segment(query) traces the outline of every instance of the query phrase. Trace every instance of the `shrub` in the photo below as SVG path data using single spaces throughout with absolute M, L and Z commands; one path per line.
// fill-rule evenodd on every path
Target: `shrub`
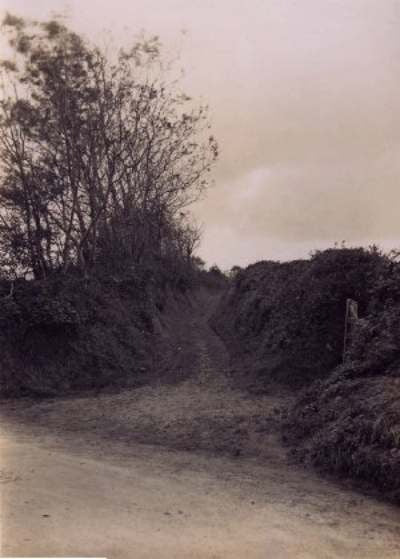
M 294 385 L 303 384 L 317 377 L 322 377 L 339 364 L 342 358 L 345 309 L 347 298 L 357 299 L 361 313 L 366 312 L 376 279 L 386 259 L 375 250 L 360 249 L 331 249 L 317 253 L 308 261 L 297 261 L 286 263 L 260 262 L 241 271 L 235 276 L 232 286 L 222 301 L 213 320 L 216 329 L 226 338 L 229 333 L 241 340 L 243 344 L 254 356 L 254 361 L 267 380 L 273 378 Z
M 377 490 L 394 502 L 400 503 L 400 286 L 399 265 L 389 259 L 383 259 L 374 274 L 368 290 L 364 316 L 356 322 L 353 328 L 345 362 L 328 375 L 325 380 L 318 380 L 300 392 L 293 406 L 289 411 L 285 429 L 285 435 L 292 447 L 293 455 L 303 462 L 337 475 L 354 478 Z
M 0 363 L 0 395 L 7 396 L 32 395 L 56 395 L 80 390 L 141 383 L 144 376 L 140 373 L 151 358 L 150 341 L 152 330 L 153 303 L 149 291 L 145 289 L 138 278 L 124 277 L 119 280 L 107 278 L 103 281 L 92 280 L 88 283 L 80 278 L 68 278 L 39 281 L 18 281 L 12 297 L 0 298 L 0 341 L 2 348 Z

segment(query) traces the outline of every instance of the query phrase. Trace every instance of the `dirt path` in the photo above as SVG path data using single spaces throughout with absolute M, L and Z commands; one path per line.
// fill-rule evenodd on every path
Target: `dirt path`
M 400 558 L 400 510 L 321 479 L 288 463 L 275 429 L 287 397 L 270 394 L 246 396 L 236 388 L 230 375 L 230 364 L 224 346 L 207 325 L 207 318 L 214 302 L 212 297 L 204 295 L 186 311 L 176 305 L 158 326 L 173 365 L 163 378 L 134 391 L 41 402 L 12 402 L 2 406 L 0 440 L 1 458 L 0 469 L 2 556 L 105 556 L 113 559 L 132 558 L 234 558 L 313 558 Z

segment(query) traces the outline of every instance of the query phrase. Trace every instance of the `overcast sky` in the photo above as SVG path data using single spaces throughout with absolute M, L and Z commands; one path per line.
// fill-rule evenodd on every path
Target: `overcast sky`
M 0 0 L 1 9 L 38 18 L 48 18 L 52 11 L 65 11 L 73 27 L 100 41 L 104 30 L 109 30 L 121 40 L 127 40 L 142 29 L 157 35 L 170 51 L 181 50 L 181 63 L 185 70 L 185 90 L 207 102 L 211 108 L 213 129 L 221 148 L 220 160 L 214 172 L 215 186 L 193 210 L 204 225 L 204 237 L 199 253 L 210 264 L 216 263 L 225 269 L 235 264 L 243 265 L 261 259 L 286 259 L 305 256 L 312 250 L 346 240 L 349 245 L 376 242 L 387 248 L 400 245 L 400 0 L 236 0 L 40 0 Z

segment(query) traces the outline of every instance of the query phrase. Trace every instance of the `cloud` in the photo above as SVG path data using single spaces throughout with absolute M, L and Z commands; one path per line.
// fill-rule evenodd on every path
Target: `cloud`
M 398 186 L 400 173 L 399 145 L 370 160 L 366 158 L 349 158 L 340 164 L 334 162 L 310 163 L 258 167 L 232 180 L 221 182 L 214 192 L 210 192 L 208 196 L 197 209 L 200 220 L 205 216 L 208 224 L 204 241 L 204 257 L 208 260 L 218 261 L 218 250 L 223 262 L 230 263 L 238 262 L 247 263 L 263 257 L 282 259 L 305 256 L 312 250 L 324 246 L 332 246 L 335 241 L 346 240 L 351 243 L 368 245 L 374 242 L 393 248 L 399 236 L 399 224 L 400 190 Z M 224 243 L 216 243 L 215 238 L 224 239 Z

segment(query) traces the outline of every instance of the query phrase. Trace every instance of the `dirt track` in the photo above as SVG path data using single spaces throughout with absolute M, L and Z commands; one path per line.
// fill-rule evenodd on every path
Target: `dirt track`
M 230 375 L 230 363 L 223 345 L 206 324 L 214 300 L 203 295 L 184 315 L 178 305 L 159 326 L 169 353 L 170 370 L 166 366 L 162 382 L 155 377 L 151 384 L 130 392 L 39 402 L 11 402 L 2 405 L 0 483 L 1 499 L 2 556 L 104 556 L 114 559 L 169 558 L 247 559 L 312 558 L 400 558 L 400 510 L 321 479 L 288 463 L 277 434 L 277 424 L 287 397 L 270 394 L 246 396 L 236 388 Z

